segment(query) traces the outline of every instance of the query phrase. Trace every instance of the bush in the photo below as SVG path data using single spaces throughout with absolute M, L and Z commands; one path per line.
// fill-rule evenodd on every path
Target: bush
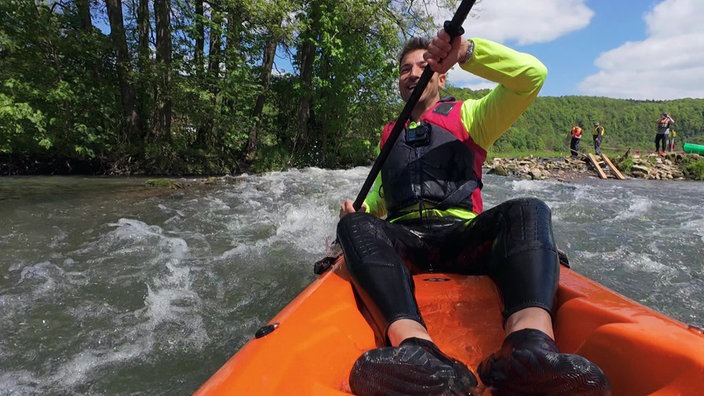
M 704 157 L 697 155 L 688 155 L 683 158 L 682 164 L 684 173 L 687 178 L 697 180 L 704 180 Z
M 630 173 L 631 170 L 634 164 L 633 160 L 631 157 L 627 157 L 629 158 L 626 158 L 622 161 L 616 164 L 618 166 L 619 170 L 626 173 Z

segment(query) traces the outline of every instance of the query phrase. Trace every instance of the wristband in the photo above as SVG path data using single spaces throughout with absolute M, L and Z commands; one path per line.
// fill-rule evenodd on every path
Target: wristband
M 458 60 L 458 64 L 463 64 L 467 62 L 472 58 L 474 51 L 475 44 L 474 43 L 471 39 L 468 39 L 467 42 L 468 45 L 467 50 L 462 58 Z

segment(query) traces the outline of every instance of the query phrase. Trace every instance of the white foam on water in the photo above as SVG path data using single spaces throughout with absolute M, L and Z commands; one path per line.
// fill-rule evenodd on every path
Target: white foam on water
M 548 182 L 535 181 L 533 180 L 519 179 L 521 180 L 513 180 L 511 183 L 513 192 L 520 192 L 522 193 L 529 192 L 544 191 L 545 187 Z
M 0 372 L 0 382 L 1 386 L 0 390 L 0 394 L 10 396 L 19 395 L 37 395 L 43 393 L 38 391 L 37 384 L 44 382 L 35 376 L 32 372 L 25 370 L 14 370 L 16 371 L 4 372 Z
M 118 237 L 141 243 L 145 249 L 151 249 L 152 254 L 146 265 L 151 268 L 152 279 L 147 282 L 147 294 L 144 300 L 145 308 L 141 313 L 148 320 L 143 326 L 144 333 L 148 336 L 155 335 L 157 343 L 163 341 L 169 345 L 181 344 L 201 348 L 209 339 L 200 313 L 202 304 L 200 296 L 193 290 L 191 270 L 188 265 L 189 249 L 187 242 L 183 238 L 166 236 L 160 227 L 147 224 L 138 220 L 130 219 L 120 219 L 117 224 L 118 228 L 115 232 Z M 162 324 L 169 324 L 164 333 L 159 333 Z
M 682 229 L 686 232 L 690 232 L 700 238 L 703 243 L 704 241 L 704 218 L 700 218 L 698 219 L 691 219 L 686 221 L 681 225 Z M 704 245 L 702 245 L 702 254 L 704 257 Z
M 321 208 L 313 202 L 308 201 L 300 205 L 289 205 L 282 214 L 281 218 L 276 230 L 276 238 L 280 240 L 289 241 L 295 244 L 296 247 L 311 253 L 321 254 L 323 251 L 325 239 L 335 232 L 335 224 L 337 223 L 336 214 L 326 208 Z
M 620 211 L 619 214 L 614 217 L 614 221 L 622 221 L 637 218 L 648 217 L 652 210 L 656 209 L 651 201 L 645 198 L 641 197 L 634 197 L 628 201 L 628 207 L 624 210 Z
M 124 344 L 112 347 L 110 345 L 100 349 L 89 349 L 83 350 L 73 356 L 66 362 L 61 365 L 56 372 L 51 375 L 46 382 L 53 388 L 65 389 L 69 391 L 77 386 L 88 382 L 93 377 L 95 372 L 105 367 L 107 367 L 139 358 L 144 353 L 145 344 L 135 343 L 133 344 Z
M 224 222 L 230 234 L 232 247 L 220 255 L 222 259 L 241 257 L 247 261 L 253 261 L 250 256 L 265 256 L 273 249 L 282 249 L 286 247 L 308 254 L 322 254 L 325 248 L 325 241 L 334 237 L 340 201 L 348 197 L 331 195 L 329 183 L 347 185 L 353 185 L 349 178 L 357 178 L 357 174 L 365 168 L 340 171 L 331 171 L 318 168 L 306 168 L 299 170 L 292 170 L 285 172 L 272 172 L 256 178 L 247 178 L 242 182 L 232 186 L 227 197 L 237 204 L 230 203 L 235 214 L 228 214 Z
M 34 297 L 50 295 L 57 289 L 58 285 L 56 279 L 58 277 L 62 277 L 65 271 L 59 266 L 48 261 L 38 263 L 23 267 L 20 273 L 18 284 L 28 283 L 31 284 L 31 293 Z
M 163 229 L 134 219 L 123 218 L 109 225 L 116 228 L 100 238 L 104 248 L 113 256 L 142 261 L 141 273 L 133 276 L 152 276 L 147 285 L 143 307 L 131 312 L 116 315 L 116 309 L 106 301 L 103 305 L 97 305 L 93 302 L 84 306 L 66 307 L 67 312 L 79 322 L 105 323 L 88 332 L 81 350 L 71 355 L 46 362 L 47 375 L 39 377 L 33 373 L 16 371 L 10 374 L 11 379 L 1 381 L 9 384 L 13 394 L 31 394 L 54 393 L 58 390 L 64 390 L 68 393 L 75 393 L 75 388 L 88 383 L 106 367 L 113 365 L 120 367 L 155 353 L 160 354 L 168 350 L 201 349 L 210 342 L 201 313 L 203 304 L 199 295 L 193 290 L 191 270 L 188 266 L 189 252 L 188 245 L 184 239 L 165 235 Z M 85 284 L 89 280 L 84 273 L 76 271 L 66 271 L 51 262 L 43 262 L 23 267 L 19 279 L 19 284 L 31 284 L 33 297 L 55 294 L 57 288 L 66 288 L 66 284 Z M 66 259 L 63 263 L 74 264 L 73 259 Z M 19 310 L 18 303 L 13 302 L 14 307 Z M 19 305 L 30 303 L 24 300 Z
M 650 254 L 629 254 L 631 255 L 626 255 L 622 258 L 624 266 L 635 272 L 642 272 L 658 274 L 669 277 L 674 277 L 678 271 L 652 258 Z
M 199 296 L 193 291 L 174 288 L 157 288 L 148 287 L 148 292 L 145 300 L 146 310 L 145 315 L 148 319 L 144 326 L 148 333 L 154 333 L 157 337 L 156 342 L 168 349 L 176 349 L 190 347 L 200 350 L 210 339 L 205 328 L 202 316 L 198 313 L 202 307 L 202 302 Z M 162 330 L 161 325 L 166 325 Z

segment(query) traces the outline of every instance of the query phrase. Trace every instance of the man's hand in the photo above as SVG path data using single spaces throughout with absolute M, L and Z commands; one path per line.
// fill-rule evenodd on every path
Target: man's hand
M 442 28 L 434 39 L 433 38 L 427 50 L 424 54 L 424 58 L 434 71 L 440 74 L 444 74 L 460 60 L 467 51 L 468 43 L 466 39 L 459 37 L 452 41 L 449 34 Z
M 340 219 L 347 215 L 348 214 L 358 212 L 356 211 L 355 210 L 353 204 L 355 203 L 351 200 L 347 198 L 341 205 L 340 211 L 339 214 Z M 359 211 L 360 212 L 365 212 L 367 207 L 363 204 Z

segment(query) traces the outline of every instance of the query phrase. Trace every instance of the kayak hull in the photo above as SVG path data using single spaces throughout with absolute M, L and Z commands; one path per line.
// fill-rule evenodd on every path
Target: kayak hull
M 348 376 L 353 363 L 364 351 L 380 346 L 358 307 L 343 262 L 340 258 L 331 270 L 319 277 L 269 323 L 278 325 L 270 334 L 250 340 L 206 382 L 197 390 L 196 395 L 285 394 L 332 395 L 349 393 Z M 704 336 L 701 330 L 679 322 L 616 293 L 562 266 L 554 322 L 556 341 L 562 352 L 581 354 L 597 364 L 605 371 L 612 384 L 614 395 L 699 395 L 704 391 Z M 499 294 L 489 277 L 434 273 L 414 276 L 417 300 L 431 337 L 444 352 L 464 362 L 474 371 L 481 361 L 500 347 L 503 337 Z

